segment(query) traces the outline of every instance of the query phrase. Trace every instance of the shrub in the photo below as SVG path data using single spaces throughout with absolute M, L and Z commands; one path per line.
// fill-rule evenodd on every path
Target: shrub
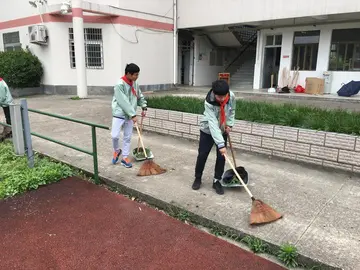
M 43 68 L 41 63 L 37 56 L 26 50 L 17 51 L 0 52 L 0 76 L 5 80 L 9 87 L 17 88 L 36 87 L 40 86 L 41 81 L 43 74 Z

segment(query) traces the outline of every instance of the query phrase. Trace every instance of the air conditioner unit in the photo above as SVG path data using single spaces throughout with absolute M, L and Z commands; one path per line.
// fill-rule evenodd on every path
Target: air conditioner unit
M 28 27 L 29 41 L 31 43 L 41 45 L 47 45 L 48 39 L 48 35 L 46 27 L 43 25 L 33 25 Z

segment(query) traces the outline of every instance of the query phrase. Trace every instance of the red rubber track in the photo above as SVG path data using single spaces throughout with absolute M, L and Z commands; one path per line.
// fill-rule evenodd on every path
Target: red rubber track
M 140 270 L 147 269 L 157 270 L 164 269 L 175 270 L 179 269 L 210 270 L 226 269 L 257 270 L 279 270 L 284 268 L 241 249 L 231 244 L 183 223 L 151 208 L 88 182 L 75 178 L 69 178 L 56 183 L 8 200 L 0 201 L 0 231 L 2 238 L 0 242 L 0 269 L 34 269 L 38 270 L 59 269 L 123 269 Z

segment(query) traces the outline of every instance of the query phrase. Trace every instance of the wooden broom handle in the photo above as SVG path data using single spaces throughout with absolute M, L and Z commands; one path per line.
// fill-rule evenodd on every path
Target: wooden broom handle
M 234 151 L 232 146 L 231 137 L 230 139 L 230 134 L 226 135 L 228 136 L 229 144 L 233 160 L 235 168 L 237 167 L 235 158 Z
M 247 192 L 251 198 L 251 199 L 255 199 L 254 198 L 250 190 L 249 190 L 244 182 L 236 170 L 234 166 L 226 154 L 224 156 L 226 160 L 229 164 L 239 180 L 242 184 Z
M 143 118 L 145 117 L 141 116 L 140 128 L 140 132 L 142 135 L 143 129 Z M 137 152 L 139 152 L 140 146 L 140 138 L 139 136 L 138 143 Z
M 139 128 L 137 124 L 135 124 L 135 126 L 137 130 L 138 135 L 143 149 L 146 160 L 148 158 L 145 148 L 142 138 Z

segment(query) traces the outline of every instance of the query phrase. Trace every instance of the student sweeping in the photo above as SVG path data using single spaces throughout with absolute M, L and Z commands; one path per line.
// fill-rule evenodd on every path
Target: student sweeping
M 147 103 L 139 87 L 137 80 L 139 75 L 140 69 L 137 65 L 132 63 L 127 65 L 125 69 L 125 74 L 115 86 L 114 89 L 114 94 L 112 102 L 112 115 L 113 113 L 111 136 L 112 136 L 113 152 L 114 150 L 112 162 L 113 164 L 117 163 L 121 154 L 122 154 L 121 164 L 127 168 L 131 168 L 132 165 L 129 159 L 131 140 L 133 129 L 133 125 L 137 122 L 136 111 L 138 105 L 142 108 L 142 116 L 146 116 Z M 119 146 L 119 142 L 120 132 L 123 127 L 123 140 L 122 151 Z
M 13 99 L 9 89 L 5 81 L 1 78 L 0 79 L 0 107 L 3 107 L 3 110 L 5 115 L 6 123 L 9 125 L 11 125 L 10 111 L 9 106 L 13 101 Z M 6 138 L 11 137 L 12 133 L 10 127 L 5 127 L 0 135 L 0 141 Z
M 204 169 L 208 156 L 214 144 L 217 146 L 217 154 L 214 177 L 213 186 L 217 194 L 222 195 L 224 192 L 220 181 L 224 172 L 225 162 L 224 154 L 226 154 L 227 136 L 234 124 L 235 119 L 235 107 L 236 109 L 235 95 L 229 90 L 229 86 L 225 80 L 218 80 L 212 83 L 212 88 L 207 95 L 204 104 L 205 108 L 202 121 L 200 123 L 200 137 L 197 160 L 195 170 L 195 181 L 193 182 L 192 189 L 197 190 L 200 188 Z

